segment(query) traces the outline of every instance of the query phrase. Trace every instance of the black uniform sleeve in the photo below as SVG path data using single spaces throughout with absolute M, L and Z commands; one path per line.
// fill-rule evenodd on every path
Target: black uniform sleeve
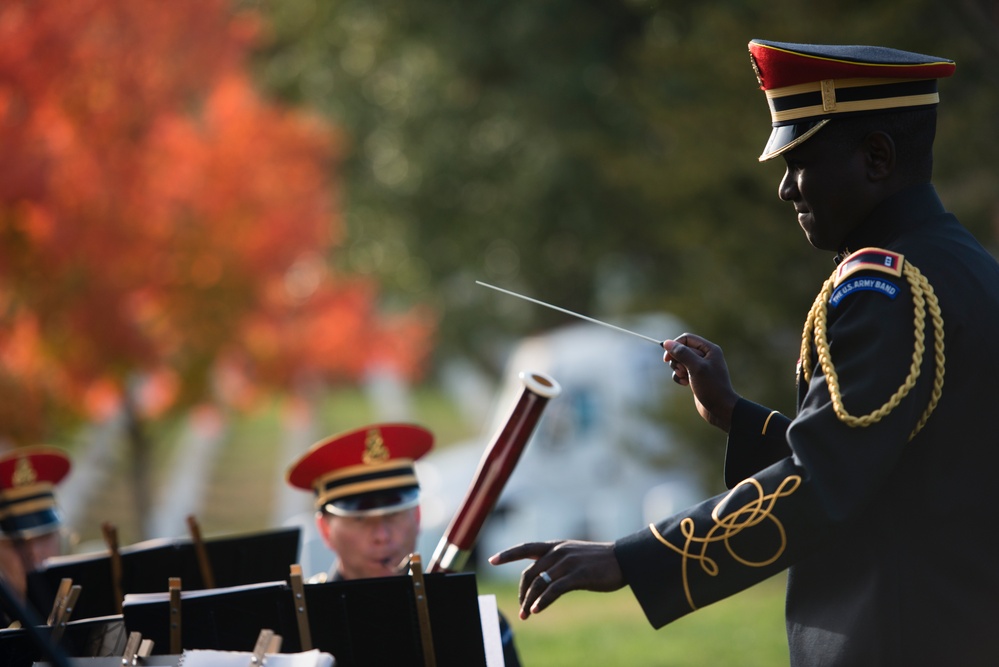
M 835 539 L 844 524 L 865 521 L 864 509 L 894 471 L 915 425 L 926 406 L 933 370 L 922 373 L 916 386 L 891 410 L 873 423 L 857 426 L 838 416 L 821 366 L 816 363 L 793 422 L 782 419 L 762 432 L 763 408 L 744 402 L 735 416 L 726 477 L 734 483 L 732 489 L 616 542 L 615 552 L 625 578 L 652 624 L 656 627 L 744 589 L 779 572 Z M 883 294 L 859 291 L 830 308 L 826 330 L 841 396 L 851 415 L 866 415 L 885 404 L 905 379 L 913 359 L 913 301 L 903 281 L 897 298 L 889 299 Z M 781 450 L 774 442 L 782 431 L 789 455 L 738 480 L 739 476 Z M 743 449 L 762 444 L 760 456 Z
M 783 414 L 747 400 L 740 398 L 734 409 L 726 453 L 724 476 L 726 487 L 730 489 L 751 475 L 788 456 L 790 452 L 786 438 L 786 432 L 791 420 Z

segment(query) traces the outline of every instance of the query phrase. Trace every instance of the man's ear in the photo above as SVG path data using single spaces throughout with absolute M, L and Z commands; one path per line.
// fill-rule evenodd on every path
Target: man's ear
M 890 135 L 882 131 L 875 131 L 870 133 L 864 138 L 863 146 L 868 177 L 873 181 L 885 181 L 895 172 L 896 164 L 896 151 L 894 142 Z
M 331 549 L 333 548 L 330 542 L 330 527 L 328 518 L 324 512 L 317 512 L 315 516 L 317 529 L 325 544 Z

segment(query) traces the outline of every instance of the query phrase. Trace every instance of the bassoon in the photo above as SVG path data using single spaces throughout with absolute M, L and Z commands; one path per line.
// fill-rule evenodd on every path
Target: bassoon
M 459 572 L 463 569 L 477 540 L 480 531 L 488 515 L 492 510 L 519 460 L 549 400 L 561 394 L 561 387 L 554 379 L 540 372 L 521 372 L 519 376 L 523 389 L 505 424 L 496 434 L 484 452 L 469 489 L 438 545 L 426 571 L 450 573 Z

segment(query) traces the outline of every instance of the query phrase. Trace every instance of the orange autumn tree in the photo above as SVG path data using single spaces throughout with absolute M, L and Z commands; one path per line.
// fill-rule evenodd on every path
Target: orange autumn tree
M 432 320 L 418 312 L 387 320 L 377 311 L 375 286 L 325 272 L 323 258 L 341 239 L 331 175 L 336 165 L 338 135 L 316 117 L 277 106 L 257 95 L 245 72 L 246 59 L 262 27 L 252 15 L 233 14 L 226 0 L 75 0 L 69 4 L 7 0 L 0 5 L 0 438 L 17 443 L 38 442 L 87 417 L 89 409 L 114 397 L 128 414 L 137 488 L 146 488 L 142 466 L 148 447 L 134 390 L 140 380 L 155 377 L 167 388 L 164 406 L 179 410 L 209 398 L 221 367 L 238 368 L 243 385 L 294 388 L 297 376 L 356 378 L 369 363 L 389 363 L 415 377 L 429 348 Z M 295 282 L 303 260 L 320 266 L 308 291 Z M 404 346 L 374 346 L 365 331 L 390 339 L 393 329 L 406 337 Z M 340 341 L 333 347 L 312 338 Z
M 432 313 L 421 307 L 394 317 L 374 312 L 375 292 L 370 282 L 342 277 L 332 279 L 320 265 L 307 268 L 298 265 L 293 284 L 274 284 L 263 299 L 262 304 L 247 320 L 245 344 L 227 353 L 225 360 L 229 391 L 220 391 L 228 401 L 238 404 L 251 400 L 253 388 L 273 386 L 292 387 L 300 396 L 308 396 L 314 388 L 337 378 L 359 378 L 372 370 L 388 367 L 401 378 L 412 380 L 422 376 L 435 323 Z M 313 275 L 301 276 L 306 271 L 316 271 Z

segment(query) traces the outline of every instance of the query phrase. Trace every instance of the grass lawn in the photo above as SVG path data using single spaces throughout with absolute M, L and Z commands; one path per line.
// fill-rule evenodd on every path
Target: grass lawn
M 699 667 L 703 666 L 780 667 L 789 664 L 783 618 L 785 576 L 779 575 L 739 594 L 691 614 L 657 631 L 650 626 L 629 589 L 607 594 L 583 592 L 570 593 L 545 611 L 522 622 L 517 615 L 516 584 L 479 579 L 479 593 L 496 595 L 499 607 L 514 628 L 517 647 L 524 667 L 550 667 L 586 665 L 607 665 L 635 667 Z

